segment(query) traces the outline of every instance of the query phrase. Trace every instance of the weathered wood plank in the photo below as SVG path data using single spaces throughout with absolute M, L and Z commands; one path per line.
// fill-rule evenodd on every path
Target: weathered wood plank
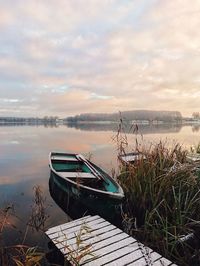
M 120 240 L 125 238 L 124 234 L 122 233 L 120 229 L 117 228 L 109 232 L 101 234 L 102 235 L 97 235 L 97 237 L 91 238 L 84 240 L 84 244 L 87 245 L 98 243 L 98 246 L 93 246 L 92 250 L 97 250 L 95 249 L 100 248 L 112 243 L 114 243 L 116 242 L 115 238 L 117 235 L 117 239 L 119 239 Z M 74 240 L 73 242 L 66 243 L 69 245 L 73 245 L 73 248 L 77 248 L 77 247 Z M 65 255 L 67 252 L 66 253 L 64 249 L 62 250 L 61 248 L 61 252 Z
M 172 262 L 167 259 L 163 257 L 162 256 L 159 260 L 155 261 L 153 265 L 156 266 L 173 266 L 171 265 L 176 266 L 178 265 L 172 263 Z
M 48 235 L 50 239 L 59 238 L 57 237 L 63 236 L 67 236 L 65 235 L 75 232 L 79 233 L 77 232 L 79 232 L 81 228 L 83 228 L 84 225 L 90 228 L 92 228 L 93 226 L 94 229 L 104 227 L 110 224 L 110 223 L 106 221 L 101 219 L 99 219 L 92 221 L 88 221 L 84 222 L 81 224 L 77 226 L 76 226 L 61 230 L 58 232 L 54 233 L 50 235 Z
M 97 225 L 93 227 L 93 231 L 90 232 L 81 237 L 82 241 L 85 243 L 86 240 L 90 240 L 96 238 L 97 238 L 97 241 L 100 241 L 101 238 L 106 237 L 101 235 L 105 233 L 107 234 L 110 231 L 106 232 L 105 231 L 105 225 L 109 225 L 105 223 L 108 223 L 106 222 L 104 223 L 98 224 Z M 66 246 L 73 245 L 76 243 L 76 240 L 78 232 L 70 234 L 69 235 L 69 239 L 67 234 L 66 236 L 62 235 L 61 237 L 53 239 L 54 245 L 55 243 L 60 250 L 61 247 L 61 249 Z M 118 234 L 121 233 L 121 230 L 117 228 L 113 228 L 115 229 L 110 230 L 112 235 Z M 106 226 L 107 227 L 109 226 Z
M 130 262 L 126 265 L 131 266 L 136 266 L 138 265 L 143 266 L 150 265 L 154 264 L 155 261 L 159 261 L 157 260 L 163 257 L 159 254 L 155 252 L 151 252 L 148 254 L 145 255 L 145 257 L 142 251 L 143 256 L 137 260 L 135 261 L 130 260 Z
M 83 239 L 92 238 L 101 234 L 106 233 L 112 230 L 117 229 L 116 227 L 110 224 L 108 224 L 104 222 L 105 223 L 98 224 L 95 226 L 91 227 L 88 231 L 88 233 L 83 236 Z M 68 240 L 75 238 L 78 233 L 80 233 L 80 231 L 77 231 L 70 233 L 66 235 L 67 234 L 63 234 L 57 237 L 56 240 L 60 242 L 66 240 L 66 236 Z
M 85 242 L 83 242 L 84 245 L 96 243 L 108 238 L 108 237 L 115 236 L 119 234 L 122 234 L 121 230 L 118 228 L 115 229 L 108 232 L 104 232 L 104 233 L 98 235 L 98 230 L 93 233 L 97 232 L 97 235 L 93 236 L 89 235 L 87 235 L 81 239 Z M 60 243 L 57 245 L 63 254 L 65 255 L 67 252 L 64 251 L 64 247 L 67 245 L 74 246 L 72 247 L 77 249 L 76 240 L 76 238 L 74 238 L 67 241 Z
M 96 216 L 92 216 L 88 215 L 90 216 L 86 216 L 74 221 L 66 222 L 68 223 L 61 224 L 57 226 L 55 226 L 47 230 L 46 233 L 47 234 L 49 235 L 58 231 L 61 231 L 59 230 L 64 228 L 65 229 L 69 228 L 75 223 L 77 225 L 81 224 L 82 222 L 82 221 L 86 220 L 87 221 L 88 219 L 91 220 L 89 219 L 94 220 L 98 218 Z
M 111 237 L 107 237 L 106 239 L 99 241 L 95 244 L 94 242 L 93 245 L 93 250 L 95 251 L 100 249 L 104 247 L 106 247 L 112 244 L 116 244 L 115 243 L 125 239 L 127 239 L 127 241 L 128 243 L 128 239 L 127 234 L 120 232 L 119 234 L 115 235 L 114 235 Z
M 136 240 L 130 237 L 121 240 L 111 245 L 109 245 L 105 247 L 103 247 L 95 251 L 94 252 L 95 258 L 93 258 L 91 262 L 87 263 L 86 262 L 91 257 L 85 256 L 83 259 L 81 263 L 81 265 L 85 263 L 87 264 L 84 265 L 103 265 L 103 263 L 108 263 L 113 257 L 116 258 L 120 253 L 121 255 L 121 249 L 125 250 L 125 247 L 129 248 L 129 245 L 135 244 Z M 105 259 L 106 257 L 106 261 Z M 102 262 L 103 261 L 105 262 Z
M 105 265 L 112 265 L 112 266 L 116 265 L 120 266 L 128 264 L 130 261 L 130 260 L 132 261 L 136 261 L 143 256 L 142 255 L 142 254 L 140 249 L 135 250 L 125 249 L 125 251 L 122 255 L 122 252 L 120 257 L 118 253 L 118 255 L 117 258 L 113 257 L 111 261 Z
M 158 266 L 177 266 L 156 252 L 140 243 L 135 239 L 124 232 L 120 229 L 106 221 L 98 215 L 95 216 L 87 216 L 80 219 L 63 224 L 49 229 L 46 233 L 58 249 L 62 252 L 66 259 L 70 260 L 70 256 L 77 254 L 81 254 L 83 248 L 87 246 L 91 248 L 91 253 L 95 256 L 85 255 L 79 263 L 85 266 L 100 266 L 104 265 L 109 266 L 145 266 L 149 265 Z M 77 237 L 85 225 L 86 229 L 81 237 L 82 243 L 77 245 Z
M 94 261 L 87 263 L 84 265 L 91 266 L 100 266 L 104 264 L 108 264 L 108 263 L 113 261 L 119 258 L 123 257 L 128 254 L 131 253 L 135 254 L 136 260 L 139 257 L 141 257 L 141 252 L 142 251 L 138 250 L 138 246 L 137 242 L 134 242 L 131 245 L 127 246 L 124 247 L 120 249 L 116 249 L 114 250 L 110 253 L 102 256 L 103 257 L 98 258 Z M 125 261 L 124 266 L 126 263 Z M 132 240 L 134 241 L 134 239 Z M 118 244 L 117 242 L 116 244 Z
M 73 227 L 92 221 L 99 220 L 97 219 L 101 219 L 103 220 L 100 216 L 96 215 L 97 216 L 87 216 L 77 220 L 68 222 L 69 223 L 62 224 L 49 229 L 50 230 L 47 230 L 46 234 L 50 235 L 49 236 L 54 233 L 57 232 Z
M 90 173 L 78 172 L 61 172 L 58 174 L 62 177 L 66 178 L 79 179 L 97 179 L 97 178 L 94 174 Z

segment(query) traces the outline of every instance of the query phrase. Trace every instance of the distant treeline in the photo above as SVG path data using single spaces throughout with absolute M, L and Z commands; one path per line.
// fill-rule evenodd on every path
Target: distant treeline
M 176 111 L 160 111 L 140 110 L 136 110 L 132 111 L 126 111 L 119 113 L 110 113 L 112 114 L 104 113 L 87 113 L 74 116 L 68 117 L 64 120 L 67 122 L 71 122 L 92 121 L 119 121 L 120 119 L 121 118 L 128 121 L 139 120 L 146 120 L 150 122 L 152 121 L 156 121 L 173 122 L 180 121 L 182 120 L 182 116 L 180 112 Z

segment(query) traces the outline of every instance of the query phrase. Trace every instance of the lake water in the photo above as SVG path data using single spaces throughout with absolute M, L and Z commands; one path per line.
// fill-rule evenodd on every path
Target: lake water
M 44 227 L 46 228 L 63 223 L 69 220 L 69 216 L 58 206 L 52 198 L 49 192 L 49 177 L 48 156 L 50 151 L 66 151 L 76 153 L 81 153 L 85 155 L 91 153 L 93 161 L 111 174 L 113 168 L 117 167 L 117 152 L 116 143 L 112 140 L 116 133 L 117 128 L 116 125 L 88 124 L 83 125 L 72 125 L 68 126 L 62 125 L 56 127 L 32 126 L 0 126 L 0 207 L 3 208 L 13 204 L 14 208 L 8 220 L 10 225 L 5 227 L 4 240 L 10 244 L 16 244 L 24 239 L 24 243 L 32 245 L 46 246 L 47 240 L 44 235 L 39 232 L 31 231 L 30 227 L 26 232 L 26 225 L 31 214 L 31 209 L 34 203 L 34 187 L 39 184 L 45 198 L 46 211 L 49 216 Z M 139 132 L 138 139 L 143 141 L 147 144 L 151 142 L 168 139 L 169 142 L 178 141 L 186 147 L 193 145 L 197 145 L 200 141 L 200 135 L 199 126 L 182 125 L 158 125 L 156 126 L 139 126 Z M 135 143 L 135 135 L 129 132 L 127 135 L 130 143 Z M 3 219 L 1 214 L 0 219 Z

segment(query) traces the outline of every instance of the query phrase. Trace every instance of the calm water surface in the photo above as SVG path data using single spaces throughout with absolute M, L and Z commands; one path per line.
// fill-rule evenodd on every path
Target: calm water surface
M 117 155 L 116 146 L 112 139 L 116 132 L 116 126 L 106 125 L 84 124 L 86 125 L 78 125 L 51 127 L 37 126 L 0 126 L 0 207 L 3 208 L 14 203 L 14 213 L 10 216 L 9 221 L 14 228 L 11 231 L 8 226 L 5 232 L 4 237 L 7 243 L 15 244 L 25 238 L 25 243 L 32 245 L 46 246 L 47 240 L 43 234 L 29 230 L 26 237 L 25 237 L 26 225 L 31 213 L 31 207 L 33 203 L 34 188 L 36 185 L 40 185 L 46 199 L 46 211 L 49 217 L 45 225 L 46 228 L 63 223 L 69 220 L 69 216 L 58 206 L 52 198 L 49 192 L 49 177 L 48 156 L 49 152 L 55 150 L 66 151 L 76 153 L 81 153 L 85 155 L 91 152 L 93 161 L 110 173 L 112 169 L 116 167 L 116 159 Z M 197 144 L 200 140 L 200 132 L 198 126 L 178 126 L 173 125 L 169 126 L 139 126 L 139 132 L 143 135 L 138 137 L 141 141 L 142 137 L 146 144 L 157 141 L 161 139 L 170 141 L 177 140 L 186 147 Z M 131 144 L 135 142 L 135 134 L 128 134 L 128 138 Z

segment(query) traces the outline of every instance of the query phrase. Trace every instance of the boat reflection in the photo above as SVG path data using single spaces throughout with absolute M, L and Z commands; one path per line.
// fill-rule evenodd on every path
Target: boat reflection
M 86 195 L 80 191 L 77 186 L 77 193 L 66 187 L 63 187 L 51 172 L 49 183 L 49 188 L 50 194 L 53 199 L 59 207 L 73 219 L 77 219 L 83 216 L 88 215 L 94 215 L 98 214 L 99 215 L 113 224 L 120 227 L 122 221 L 121 214 L 121 204 L 115 204 L 108 201 L 108 199 L 102 199 L 98 198 L 90 197 L 90 195 Z

